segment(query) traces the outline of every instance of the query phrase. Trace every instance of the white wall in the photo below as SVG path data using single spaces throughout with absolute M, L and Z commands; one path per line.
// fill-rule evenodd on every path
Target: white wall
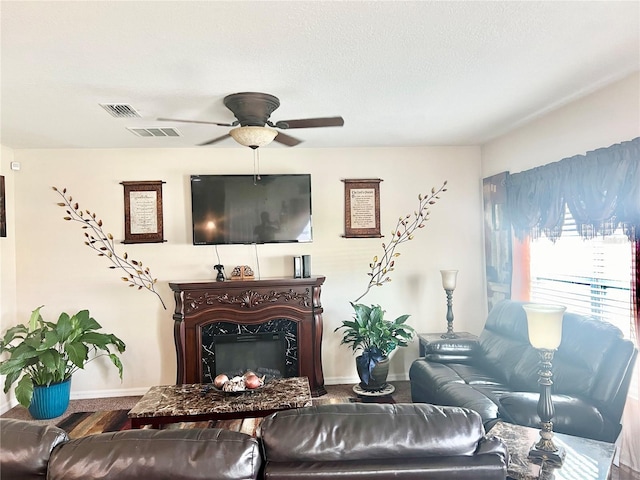
M 15 251 L 17 287 L 16 323 L 25 321 L 32 309 L 44 304 L 43 317 L 53 319 L 62 311 L 72 312 L 87 307 L 107 332 L 118 334 L 128 346 L 123 358 L 125 377 L 121 385 L 115 369 L 106 364 L 91 364 L 73 377 L 72 398 L 143 393 L 150 385 L 175 383 L 175 354 L 172 316 L 174 305 L 168 281 L 175 280 L 215 279 L 214 264 L 218 263 L 214 247 L 191 245 L 189 174 L 252 173 L 253 157 L 249 148 L 195 148 L 189 149 L 73 150 L 16 150 L 13 155 L 23 168 L 11 173 L 15 187 Z M 438 269 L 459 269 L 458 286 L 454 294 L 455 328 L 478 333 L 484 321 L 485 294 L 481 288 L 482 274 L 480 147 L 379 148 L 375 149 L 289 149 L 273 147 L 261 151 L 262 173 L 310 173 L 312 177 L 314 242 L 310 244 L 262 245 L 257 247 L 261 277 L 291 276 L 293 255 L 311 254 L 313 274 L 327 276 L 322 292 L 324 311 L 323 364 L 326 384 L 358 381 L 352 353 L 346 346 L 339 346 L 340 335 L 333 332 L 342 320 L 351 316 L 350 302 L 365 289 L 371 257 L 381 253 L 381 243 L 388 240 L 399 216 L 415 212 L 419 195 L 448 180 L 450 189 L 432 209 L 427 227 L 418 231 L 414 240 L 401 246 L 392 282 L 369 293 L 362 302 L 382 304 L 393 318 L 404 313 L 411 314 L 410 323 L 420 331 L 444 331 L 446 303 Z M 96 213 L 104 222 L 105 230 L 121 241 L 124 230 L 122 181 L 163 180 L 165 244 L 117 245 L 116 249 L 144 263 L 158 279 L 160 293 L 169 309 L 164 310 L 155 295 L 127 287 L 118 271 L 108 269 L 108 262 L 85 246 L 81 225 L 63 220 L 64 210 L 56 204 L 60 199 L 50 186 L 65 187 L 82 208 Z M 381 220 L 384 239 L 344 239 L 344 178 L 381 178 Z M 256 267 L 254 246 L 218 246 L 218 252 L 227 272 L 240 263 Z M 410 364 L 418 355 L 416 341 L 409 347 L 398 351 L 391 362 L 390 379 L 407 379 Z
M 635 138 L 640 136 L 640 74 L 636 72 L 624 79 L 555 111 L 512 132 L 487 143 L 482 146 L 482 174 L 483 178 L 505 171 L 514 173 L 550 163 L 592 150 Z
M 16 274 L 15 251 L 14 178 L 13 172 L 10 168 L 13 158 L 13 150 L 0 146 L 0 175 L 5 176 L 5 191 L 7 230 L 7 237 L 0 237 L 0 332 L 4 332 L 9 327 L 15 324 L 16 312 Z M 12 392 L 4 394 L 0 388 L 0 412 L 6 411 L 13 397 Z M 4 386 L 4 377 L 0 385 Z

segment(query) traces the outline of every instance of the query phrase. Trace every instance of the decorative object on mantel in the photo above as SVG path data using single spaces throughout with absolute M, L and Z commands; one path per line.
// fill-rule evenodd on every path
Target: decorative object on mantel
M 419 206 L 411 221 L 411 214 L 399 218 L 389 243 L 382 243 L 383 251 L 382 257 L 375 256 L 370 264 L 369 282 L 364 292 L 354 301 L 350 302 L 355 312 L 352 320 L 345 320 L 333 331 L 344 330 L 341 344 L 348 344 L 354 352 L 362 350 L 362 354 L 356 357 L 356 365 L 361 382 L 360 387 L 371 392 L 379 391 L 384 396 L 388 371 L 389 354 L 399 346 L 407 346 L 415 334 L 415 330 L 405 323 L 409 315 L 403 315 L 392 321 L 384 319 L 384 310 L 378 305 L 367 306 L 358 303 L 370 290 L 374 286 L 381 286 L 391 281 L 389 274 L 394 271 L 395 259 L 401 254 L 395 250 L 400 244 L 413 239 L 416 230 L 425 227 L 425 223 L 429 218 L 429 207 L 437 202 L 441 193 L 447 191 L 445 180 L 440 188 L 433 187 L 428 195 L 418 194 Z
M 453 292 L 456 287 L 456 283 L 458 270 L 440 270 L 443 288 L 445 289 L 447 301 L 447 312 L 446 316 L 447 324 L 447 332 L 440 337 L 447 339 L 459 338 L 453 331 L 453 324 L 454 316 L 452 310 L 452 296 Z
M 566 307 L 558 305 L 528 304 L 522 307 L 525 311 L 527 317 L 529 340 L 532 346 L 538 350 L 540 357 L 539 383 L 541 391 L 537 407 L 537 412 L 541 422 L 540 439 L 538 443 L 534 444 L 529 452 L 529 458 L 536 459 L 546 462 L 555 467 L 561 466 L 566 454 L 565 450 L 553 444 L 553 425 L 552 421 L 555 413 L 551 392 L 552 380 L 552 362 L 555 350 L 559 347 L 562 337 L 562 321 Z
M 232 271 L 231 280 L 254 280 L 254 273 L 250 266 L 242 265 L 244 266 L 236 266 Z
M 125 239 L 122 243 L 160 243 L 165 242 L 163 235 L 163 216 L 162 187 L 163 181 L 123 181 L 124 197 Z
M 380 215 L 380 199 L 379 186 L 382 179 L 344 179 L 345 189 L 344 193 L 345 203 L 345 233 L 342 237 L 349 238 L 381 238 Z
M 224 271 L 224 266 L 221 264 L 218 264 L 214 265 L 214 269 L 216 269 L 217 273 L 216 277 L 216 281 L 225 281 L 226 279 Z
M 139 290 L 144 288 L 157 296 L 166 311 L 166 306 L 160 295 L 154 288 L 158 278 L 153 278 L 150 273 L 149 267 L 143 267 L 143 262 L 128 258 L 126 251 L 121 258 L 115 251 L 114 239 L 112 233 L 104 233 L 102 220 L 97 218 L 96 214 L 86 210 L 81 210 L 77 202 L 73 203 L 72 195 L 67 195 L 66 187 L 61 190 L 55 187 L 51 188 L 60 195 L 64 201 L 56 204 L 66 209 L 67 216 L 63 217 L 65 221 L 73 221 L 81 223 L 83 229 L 91 231 L 92 233 L 85 232 L 85 245 L 97 252 L 98 256 L 105 257 L 111 262 L 110 269 L 122 269 L 127 275 L 120 278 L 131 287 L 135 287 Z

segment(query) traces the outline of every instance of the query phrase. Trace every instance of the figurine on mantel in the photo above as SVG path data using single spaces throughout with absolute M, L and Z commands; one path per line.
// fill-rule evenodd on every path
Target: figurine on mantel
M 226 280 L 224 272 L 224 267 L 222 264 L 218 264 L 213 267 L 217 270 L 216 282 L 217 281 L 224 281 Z
M 233 270 L 231 276 L 231 280 L 254 280 L 254 273 L 251 267 L 245 265 L 243 266 L 236 266 Z

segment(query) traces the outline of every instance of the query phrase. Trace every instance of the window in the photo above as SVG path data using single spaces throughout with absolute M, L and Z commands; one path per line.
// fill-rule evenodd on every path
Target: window
M 627 338 L 631 338 L 630 325 L 630 284 L 631 248 L 629 240 L 619 227 L 613 235 L 605 237 L 599 236 L 587 241 L 579 236 L 573 219 L 567 210 L 561 237 L 554 243 L 544 236 L 530 243 L 530 298 L 532 302 L 561 304 L 567 306 L 568 311 L 584 315 L 588 315 L 616 325 Z

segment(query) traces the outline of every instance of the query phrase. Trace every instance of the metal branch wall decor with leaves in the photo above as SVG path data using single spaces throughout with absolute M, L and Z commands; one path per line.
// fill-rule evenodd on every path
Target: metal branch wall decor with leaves
M 157 296 L 166 311 L 166 305 L 155 288 L 158 279 L 151 277 L 149 267 L 143 266 L 143 262 L 127 258 L 129 257 L 125 251 L 121 257 L 116 253 L 112 233 L 104 233 L 102 220 L 89 210 L 82 210 L 77 202 L 73 202 L 72 196 L 67 194 L 66 187 L 61 190 L 55 187 L 51 188 L 62 197 L 63 201 L 56 205 L 66 209 L 64 220 L 79 222 L 85 231 L 85 245 L 97 252 L 98 256 L 105 257 L 111 262 L 110 269 L 122 269 L 127 275 L 120 278 L 127 283 L 129 287 L 137 287 L 138 290 L 145 289 L 151 292 Z
M 392 233 L 392 240 L 388 243 L 382 243 L 383 253 L 380 258 L 376 255 L 369 265 L 370 271 L 368 274 L 370 279 L 365 291 L 352 303 L 356 303 L 364 297 L 370 290 L 374 286 L 381 286 L 386 283 L 391 281 L 389 274 L 394 271 L 395 265 L 395 259 L 401 254 L 395 250 L 401 244 L 414 238 L 414 234 L 416 230 L 425 227 L 425 222 L 429 220 L 429 207 L 434 204 L 440 199 L 439 194 L 447 191 L 447 181 L 445 180 L 441 187 L 437 190 L 434 186 L 428 195 L 418 194 L 419 208 L 413 213 L 413 220 L 411 213 L 399 218 L 395 229 Z

